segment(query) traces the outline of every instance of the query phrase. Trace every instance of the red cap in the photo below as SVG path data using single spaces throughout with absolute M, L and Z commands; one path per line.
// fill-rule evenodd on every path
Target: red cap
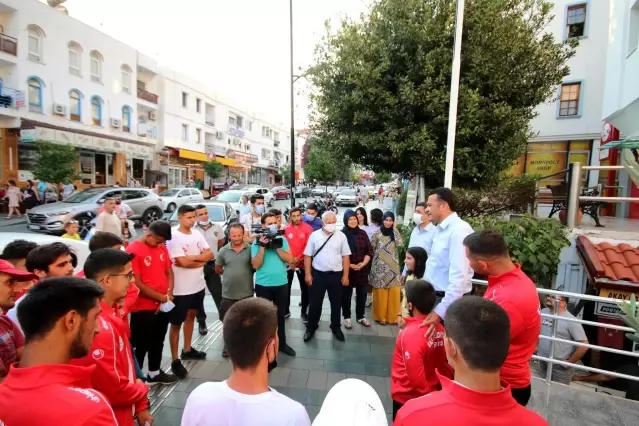
M 35 274 L 25 271 L 17 269 L 9 262 L 5 260 L 0 259 L 0 273 L 3 273 L 9 275 L 15 279 L 19 281 L 28 281 L 38 278 Z

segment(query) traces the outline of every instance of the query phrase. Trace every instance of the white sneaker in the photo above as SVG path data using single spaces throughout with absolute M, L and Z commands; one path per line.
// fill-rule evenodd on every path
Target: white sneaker
M 372 299 L 372 294 L 367 294 L 367 298 L 366 301 L 365 306 L 368 307 L 372 304 L 373 300 Z

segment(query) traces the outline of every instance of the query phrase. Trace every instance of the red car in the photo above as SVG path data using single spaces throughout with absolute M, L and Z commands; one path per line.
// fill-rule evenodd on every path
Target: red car
M 282 200 L 289 199 L 290 197 L 290 189 L 289 189 L 285 187 L 281 186 L 279 187 L 275 187 L 270 190 L 273 194 L 276 200 Z

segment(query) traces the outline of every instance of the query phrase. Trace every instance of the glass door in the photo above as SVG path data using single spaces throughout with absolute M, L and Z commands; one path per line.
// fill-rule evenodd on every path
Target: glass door
M 96 153 L 94 156 L 95 160 L 95 183 L 98 185 L 106 185 L 107 181 L 106 180 L 106 158 L 105 154 L 100 154 Z

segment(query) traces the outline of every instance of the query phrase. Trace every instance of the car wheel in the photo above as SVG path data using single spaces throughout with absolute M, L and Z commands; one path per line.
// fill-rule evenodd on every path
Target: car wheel
M 90 224 L 93 219 L 94 218 L 88 215 L 83 215 L 78 217 L 74 218 L 78 223 L 79 227 L 79 234 L 82 239 L 84 239 L 89 231 L 91 226 L 90 225 Z
M 162 213 L 161 209 L 157 208 L 150 208 L 146 210 L 142 216 L 142 222 L 147 225 L 147 226 L 156 221 L 161 219 L 162 217 Z
M 176 208 L 177 207 L 175 203 L 170 203 L 167 207 L 167 211 L 168 213 L 172 213 Z
M 336 214 L 338 214 L 339 211 L 337 207 L 333 206 L 332 206 L 328 209 L 332 212 Z

